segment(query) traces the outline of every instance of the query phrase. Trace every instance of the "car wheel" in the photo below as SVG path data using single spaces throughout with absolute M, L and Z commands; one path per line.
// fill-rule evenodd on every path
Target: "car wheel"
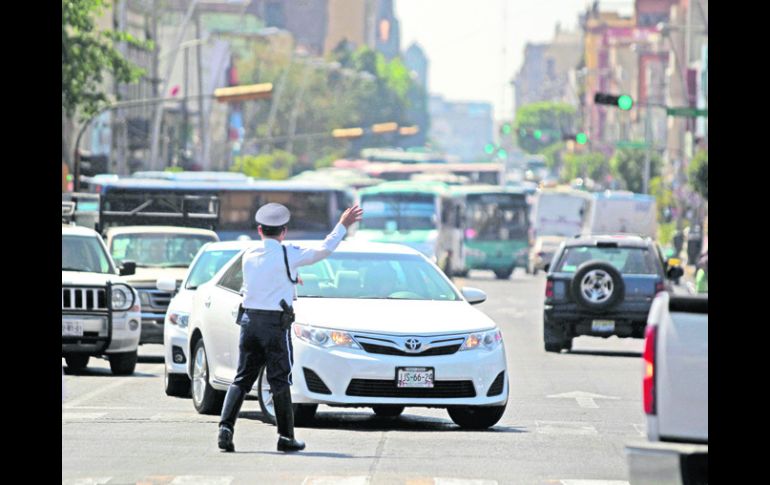
M 263 367 L 257 382 L 258 394 L 258 400 L 263 417 L 271 424 L 276 424 L 274 404 L 271 390 L 266 377 L 266 367 Z M 317 410 L 318 404 L 301 404 L 293 403 L 294 425 L 301 426 L 308 424 L 313 420 Z
M 88 361 L 89 363 L 90 356 L 86 354 L 73 354 L 65 356 L 65 361 L 67 365 L 68 369 L 76 371 L 77 370 L 81 370 L 87 367 Z
M 448 408 L 448 412 L 453 422 L 462 428 L 476 430 L 485 429 L 494 426 L 502 417 L 507 406 L 502 406 L 466 406 L 452 407 Z
M 592 260 L 584 263 L 577 269 L 570 285 L 570 289 L 574 299 L 578 305 L 589 310 L 602 310 L 610 308 L 623 300 L 625 288 L 621 274 L 612 264 L 602 261 Z
M 396 417 L 402 414 L 405 408 L 404 406 L 381 405 L 379 406 L 373 406 L 372 408 L 375 414 L 379 417 L 384 417 L 391 418 Z
M 108 357 L 111 370 L 114 375 L 130 375 L 134 373 L 138 356 L 138 351 L 137 350 L 130 352 L 108 354 Z
M 496 276 L 497 279 L 503 279 L 501 280 L 509 279 L 511 275 L 513 272 L 513 268 L 509 269 L 503 270 L 495 270 L 494 272 Z
M 187 375 L 179 374 L 169 374 L 167 368 L 164 372 L 164 386 L 166 395 L 177 397 L 190 397 L 191 391 L 191 382 Z
M 533 276 L 534 275 L 537 275 L 539 271 L 539 268 L 535 267 L 534 267 L 532 271 Z
M 543 331 L 544 347 L 546 352 L 554 352 L 559 353 L 561 349 L 566 348 L 566 341 L 568 341 L 571 348 L 571 338 L 565 339 L 563 331 L 552 324 L 544 321 Z
M 199 414 L 216 415 L 220 414 L 225 396 L 225 392 L 214 389 L 209 383 L 209 370 L 204 342 L 201 338 L 196 344 L 194 351 L 192 387 L 192 399 L 194 407 Z

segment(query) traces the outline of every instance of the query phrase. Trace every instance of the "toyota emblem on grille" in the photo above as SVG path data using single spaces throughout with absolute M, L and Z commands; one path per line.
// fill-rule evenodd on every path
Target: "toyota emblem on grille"
M 408 352 L 418 352 L 422 346 L 421 341 L 415 338 L 410 338 L 405 341 L 405 347 Z

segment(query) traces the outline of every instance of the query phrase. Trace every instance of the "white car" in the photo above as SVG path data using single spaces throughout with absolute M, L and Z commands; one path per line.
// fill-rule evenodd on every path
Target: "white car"
M 297 287 L 299 298 L 295 303 L 296 321 L 291 332 L 294 350 L 292 400 L 295 405 L 295 421 L 300 423 L 313 417 L 319 404 L 349 407 L 371 407 L 378 416 L 397 416 L 407 407 L 442 407 L 447 409 L 452 420 L 463 428 L 482 429 L 495 425 L 504 413 L 508 397 L 506 360 L 501 331 L 491 319 L 470 305 L 485 302 L 486 294 L 480 290 L 465 287 L 461 293 L 438 267 L 417 251 L 401 245 L 343 241 L 331 257 L 299 270 L 303 284 Z M 188 371 L 193 383 L 193 404 L 200 413 L 219 414 L 226 390 L 236 375 L 240 326 L 235 324 L 242 280 L 241 254 L 229 261 L 208 283 L 200 285 L 194 296 L 189 322 L 190 347 L 193 358 Z M 269 419 L 273 416 L 271 395 L 263 372 L 253 390 L 257 390 L 263 414 Z
M 130 375 L 134 373 L 137 360 L 137 350 L 140 337 L 141 307 L 138 292 L 120 275 L 130 275 L 135 271 L 132 263 L 118 267 L 110 256 L 100 235 L 92 229 L 62 224 L 62 355 L 69 370 L 81 370 L 87 367 L 90 357 L 107 357 L 112 373 L 118 375 Z
M 156 281 L 156 287 L 161 291 L 175 294 L 169 303 L 165 316 L 163 334 L 165 365 L 164 385 L 166 394 L 170 396 L 186 397 L 190 396 L 190 380 L 187 374 L 187 369 L 189 358 L 188 333 L 188 319 L 192 305 L 192 296 L 199 285 L 211 279 L 219 269 L 241 250 L 253 243 L 252 241 L 207 242 L 198 252 L 192 262 L 177 291 L 177 281 L 173 278 L 161 278 Z

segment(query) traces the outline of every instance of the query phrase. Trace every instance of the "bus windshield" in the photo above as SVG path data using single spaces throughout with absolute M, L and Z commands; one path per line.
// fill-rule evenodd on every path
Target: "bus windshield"
M 511 194 L 474 194 L 468 196 L 466 208 L 467 220 L 466 236 L 470 239 L 483 240 L 507 240 L 528 238 L 528 225 L 527 220 L 528 210 L 524 197 Z
M 362 196 L 362 207 L 364 211 L 363 219 L 360 224 L 360 229 L 399 230 L 427 230 L 434 229 L 436 225 L 436 206 L 435 195 L 421 193 L 393 193 L 389 194 L 377 194 Z

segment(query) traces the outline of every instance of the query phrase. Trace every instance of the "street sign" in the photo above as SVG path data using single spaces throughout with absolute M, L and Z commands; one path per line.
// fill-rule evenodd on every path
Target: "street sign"
M 617 141 L 614 145 L 618 148 L 647 148 L 647 143 L 643 141 L 631 141 L 626 140 L 622 141 Z
M 708 117 L 708 110 L 689 107 L 680 107 L 676 108 L 666 108 L 666 112 L 668 116 L 693 117 Z

